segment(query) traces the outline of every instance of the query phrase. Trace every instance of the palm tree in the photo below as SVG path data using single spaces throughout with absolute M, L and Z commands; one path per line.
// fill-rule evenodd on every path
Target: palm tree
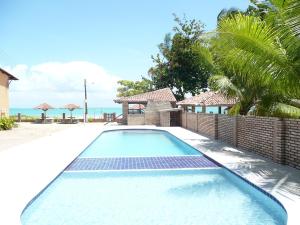
M 229 96 L 236 96 L 239 100 L 238 104 L 234 107 L 235 113 L 245 114 L 249 111 L 251 107 L 255 106 L 255 113 L 259 115 L 281 115 L 300 116 L 300 108 L 289 105 L 291 99 L 300 99 L 300 43 L 299 39 L 300 27 L 300 1 L 296 0 L 270 0 L 269 2 L 271 11 L 262 19 L 256 16 L 244 15 L 240 13 L 220 20 L 218 24 L 217 33 L 216 37 L 212 41 L 212 47 L 216 63 L 219 66 L 221 73 L 210 78 L 210 88 L 218 90 Z

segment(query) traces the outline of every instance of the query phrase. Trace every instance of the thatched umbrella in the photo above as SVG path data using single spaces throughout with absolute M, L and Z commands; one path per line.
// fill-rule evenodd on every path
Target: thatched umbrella
M 44 121 L 46 118 L 46 111 L 50 109 L 54 109 L 55 108 L 50 105 L 46 103 L 43 103 L 39 105 L 33 108 L 35 109 L 39 109 L 44 111 Z
M 80 106 L 73 104 L 68 104 L 66 105 L 62 108 L 68 109 L 70 112 L 71 124 L 73 122 L 72 111 L 76 109 L 79 109 L 80 107 Z

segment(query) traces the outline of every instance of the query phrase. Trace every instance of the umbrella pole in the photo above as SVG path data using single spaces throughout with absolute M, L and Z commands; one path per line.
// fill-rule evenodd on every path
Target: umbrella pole
M 73 123 L 72 110 L 70 110 L 71 114 L 71 125 Z

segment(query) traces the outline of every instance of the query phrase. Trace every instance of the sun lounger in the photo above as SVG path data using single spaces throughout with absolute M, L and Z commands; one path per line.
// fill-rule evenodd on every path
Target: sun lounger
M 35 120 L 35 123 L 48 124 L 49 124 L 53 123 L 54 119 L 55 118 L 46 117 L 48 118 L 40 118 Z
M 76 117 L 71 117 L 73 118 L 69 117 L 66 117 L 68 118 L 63 118 L 61 121 L 61 123 L 66 124 L 75 124 L 79 122 L 78 118 L 77 120 Z

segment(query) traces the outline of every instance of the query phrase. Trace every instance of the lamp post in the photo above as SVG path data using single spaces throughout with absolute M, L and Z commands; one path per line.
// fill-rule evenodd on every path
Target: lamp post
M 87 96 L 86 83 L 86 79 L 84 79 L 84 90 L 85 94 L 84 109 L 84 123 L 88 122 L 87 121 L 88 108 L 87 107 Z

